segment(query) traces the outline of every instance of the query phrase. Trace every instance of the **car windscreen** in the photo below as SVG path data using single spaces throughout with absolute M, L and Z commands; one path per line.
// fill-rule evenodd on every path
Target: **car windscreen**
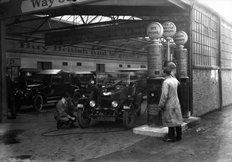
M 119 81 L 125 84 L 129 84 L 130 82 L 130 77 L 129 73 L 104 73 L 106 74 L 101 74 L 97 75 L 97 82 L 101 84 L 108 83 L 113 83 L 111 84 L 115 83 L 119 82 Z
M 94 75 L 92 74 L 78 74 L 78 77 L 82 83 L 85 83 L 91 80 L 94 80 Z
M 41 75 L 30 75 L 32 76 L 28 76 L 25 78 L 27 86 L 28 85 L 39 84 L 43 84 L 45 79 L 45 76 Z

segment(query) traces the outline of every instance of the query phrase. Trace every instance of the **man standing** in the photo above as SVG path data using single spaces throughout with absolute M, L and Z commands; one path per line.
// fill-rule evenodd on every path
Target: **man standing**
M 174 75 L 174 71 L 176 70 L 176 66 L 173 62 L 169 62 L 165 68 L 164 69 L 165 79 L 162 85 L 162 90 L 161 97 L 159 102 L 159 106 L 163 112 L 163 117 L 162 115 L 163 121 L 163 125 L 168 127 L 168 136 L 163 140 L 169 142 L 173 142 L 178 141 L 182 139 L 182 129 L 181 125 L 183 121 L 182 116 L 179 99 L 178 98 L 177 89 L 179 84 L 180 84 L 178 80 L 176 79 Z

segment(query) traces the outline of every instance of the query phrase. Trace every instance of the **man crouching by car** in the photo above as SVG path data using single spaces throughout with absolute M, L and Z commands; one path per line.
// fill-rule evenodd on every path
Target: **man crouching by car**
M 76 120 L 76 116 L 74 114 L 75 111 L 77 110 L 73 103 L 69 93 L 65 93 L 61 99 L 60 99 L 56 105 L 56 109 L 55 112 L 54 117 L 57 122 L 57 129 L 59 129 L 63 126 L 66 126 L 70 128 L 74 128 L 76 127 L 74 123 Z

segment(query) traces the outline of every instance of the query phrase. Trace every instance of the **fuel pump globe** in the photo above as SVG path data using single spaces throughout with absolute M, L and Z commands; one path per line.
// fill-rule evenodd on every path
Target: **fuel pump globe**
M 147 33 L 148 37 L 152 40 L 161 38 L 163 34 L 163 26 L 158 22 L 153 22 L 149 25 L 148 25 L 147 29 Z
M 188 40 L 188 35 L 183 31 L 178 31 L 174 36 L 173 41 L 174 39 L 175 44 L 180 46 L 185 44 Z
M 176 31 L 176 26 L 173 22 L 167 21 L 162 24 L 164 30 L 163 35 L 165 37 L 173 37 L 175 35 Z

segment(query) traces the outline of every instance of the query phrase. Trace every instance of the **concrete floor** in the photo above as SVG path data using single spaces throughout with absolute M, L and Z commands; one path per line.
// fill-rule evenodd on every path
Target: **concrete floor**
M 232 107 L 224 108 L 223 111 L 216 111 L 201 117 L 201 123 L 193 127 L 188 129 L 184 132 L 182 141 L 173 143 L 162 142 L 161 138 L 134 134 L 132 130 L 123 130 L 121 123 L 107 122 L 93 122 L 90 128 L 84 129 L 77 128 L 73 129 L 63 129 L 57 131 L 53 115 L 54 107 L 48 107 L 45 112 L 38 114 L 31 111 L 24 111 L 20 113 L 16 120 L 10 120 L 6 123 L 0 123 L 0 161 L 65 161 L 82 161 L 101 162 L 105 161 L 120 162 L 140 162 L 145 161 L 149 162 L 158 161 L 170 161 L 174 162 L 187 161 L 225 162 L 232 161 Z M 146 111 L 137 121 L 136 126 L 142 125 L 146 123 Z M 143 106 L 143 111 L 145 110 L 146 102 Z

